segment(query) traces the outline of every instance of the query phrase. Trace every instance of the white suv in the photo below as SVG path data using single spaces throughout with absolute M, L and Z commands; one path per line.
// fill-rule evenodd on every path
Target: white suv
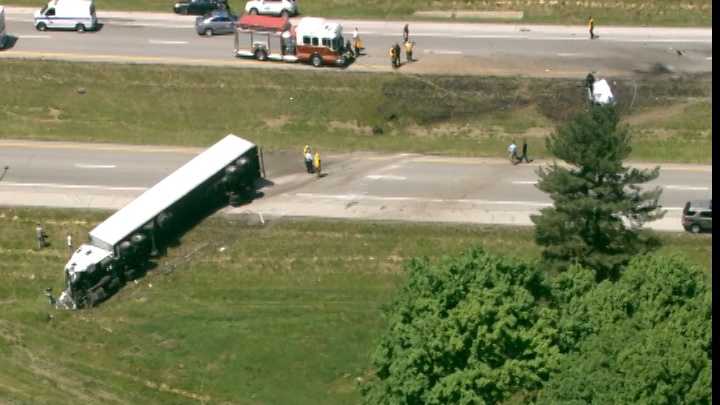
M 298 11 L 297 0 L 251 0 L 246 3 L 245 12 L 254 15 L 258 14 L 265 15 L 271 15 L 287 17 L 297 15 Z

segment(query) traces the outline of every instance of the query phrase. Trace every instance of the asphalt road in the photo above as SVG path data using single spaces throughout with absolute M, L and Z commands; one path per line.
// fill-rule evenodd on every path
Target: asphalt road
M 417 62 L 405 65 L 399 72 L 422 73 L 486 74 L 575 77 L 594 69 L 604 75 L 630 75 L 652 71 L 657 64 L 663 64 L 678 72 L 712 72 L 712 30 L 697 28 L 635 28 L 598 26 L 599 40 L 588 40 L 585 26 L 552 26 L 513 24 L 475 24 L 422 22 L 410 24 L 410 36 L 416 43 L 415 57 Z M 308 66 L 275 62 L 260 62 L 232 57 L 233 36 L 201 37 L 194 32 L 194 17 L 159 13 L 97 12 L 103 27 L 97 32 L 81 34 L 61 31 L 37 32 L 32 22 L 32 9 L 10 8 L 7 12 L 7 32 L 18 38 L 13 47 L 0 53 L 0 58 L 33 58 L 146 63 L 156 63 L 302 69 L 312 69 Z M 402 22 L 340 20 L 345 30 L 345 36 L 350 39 L 352 29 L 357 25 L 366 46 L 366 53 L 347 69 L 353 71 L 391 71 L 387 51 L 389 46 L 401 40 Z
M 365 153 L 325 156 L 323 160 L 326 176 L 319 178 L 304 173 L 299 151 L 296 156 L 286 153 L 265 154 L 266 174 L 271 183 L 262 190 L 266 194 L 249 205 L 226 210 L 232 214 L 263 214 L 264 218 L 278 216 L 298 216 L 360 219 L 530 225 L 529 215 L 550 204 L 550 199 L 533 185 L 537 179 L 535 172 L 542 162 L 513 166 L 502 159 L 453 158 L 405 154 L 383 155 Z M 6 165 L 10 168 L 0 181 L 0 205 L 25 206 L 44 206 L 118 209 L 198 153 L 200 149 L 157 147 L 38 142 L 0 141 L 0 169 Z M 664 188 L 661 202 L 668 211 L 665 219 L 651 224 L 652 229 L 680 231 L 680 211 L 686 200 L 712 198 L 712 167 L 696 165 L 662 165 L 660 177 L 650 185 Z M 635 164 L 639 167 L 653 167 L 649 164 Z

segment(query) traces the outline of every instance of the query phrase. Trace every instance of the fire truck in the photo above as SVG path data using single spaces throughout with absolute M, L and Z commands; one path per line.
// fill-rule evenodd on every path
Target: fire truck
M 256 15 L 244 15 L 238 21 L 235 33 L 234 56 L 252 58 L 262 61 L 302 62 L 311 64 L 316 67 L 327 66 L 346 66 L 353 61 L 352 50 L 347 48 L 342 33 L 342 26 L 338 23 L 330 22 L 322 18 L 310 17 L 304 17 L 300 19 L 297 25 L 292 25 L 287 18 Z

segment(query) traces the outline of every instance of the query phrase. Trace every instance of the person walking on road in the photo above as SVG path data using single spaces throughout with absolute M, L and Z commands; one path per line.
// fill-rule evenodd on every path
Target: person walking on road
M 594 20 L 592 16 L 589 16 L 588 21 L 588 25 L 590 37 L 591 40 L 597 38 L 594 33 Z
M 403 42 L 407 42 L 409 39 L 409 25 L 407 24 L 405 24 L 403 30 Z
M 396 62 L 396 67 L 398 67 L 398 69 L 401 65 L 401 49 L 398 43 L 396 43 L 394 47 L 394 50 Z
M 391 46 L 389 50 L 389 54 L 391 61 L 391 65 L 394 69 L 397 68 L 396 59 L 396 55 L 395 46 Z
M 529 159 L 527 154 L 528 146 L 528 145 L 525 139 L 523 141 L 522 150 L 522 154 L 519 160 L 520 163 L 524 161 L 527 163 L 529 163 L 533 161 L 533 159 Z
M 44 228 L 38 223 L 37 222 L 35 232 L 36 230 L 36 239 L 38 250 L 40 250 L 45 247 L 47 246 L 47 237 L 48 237 L 44 230 Z
M 314 156 L 313 163 L 314 168 L 318 177 L 321 177 L 321 160 L 319 152 L 316 151 Z
M 513 165 L 517 165 L 518 161 L 517 150 L 517 146 L 514 139 L 508 147 L 508 157 L 510 161 Z

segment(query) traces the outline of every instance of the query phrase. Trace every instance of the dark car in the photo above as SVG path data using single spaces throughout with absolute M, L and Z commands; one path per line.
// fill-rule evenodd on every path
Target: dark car
M 230 10 L 226 0 L 180 0 L 175 4 L 173 9 L 175 13 L 188 15 L 205 15 L 215 10 Z
M 685 230 L 693 233 L 708 232 L 712 232 L 712 200 L 688 201 L 683 209 L 682 220 L 682 225 Z
M 209 36 L 221 34 L 231 34 L 235 32 L 238 17 L 226 11 L 215 11 L 198 18 L 197 16 L 195 24 L 198 35 L 204 35 Z

